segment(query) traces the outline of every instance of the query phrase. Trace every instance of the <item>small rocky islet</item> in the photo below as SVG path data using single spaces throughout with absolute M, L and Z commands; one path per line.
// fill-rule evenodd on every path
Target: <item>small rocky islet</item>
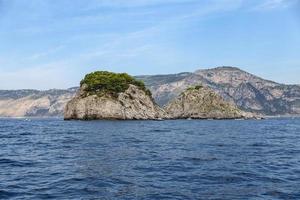
M 165 118 L 167 117 L 165 111 L 156 104 L 153 99 L 149 90 L 145 86 L 143 82 L 137 80 L 125 73 L 116 73 L 100 71 L 87 74 L 80 84 L 80 89 L 76 96 L 72 100 L 67 103 L 64 114 L 64 118 L 67 120 L 75 119 L 82 120 L 104 119 L 123 120 L 155 120 Z
M 210 88 L 199 85 L 195 86 L 187 89 L 183 92 L 176 98 L 170 101 L 164 108 L 168 115 L 176 119 L 230 119 L 255 118 L 254 114 L 245 112 L 238 109 L 235 105 L 225 101 L 221 96 L 216 93 Z
M 74 98 L 68 102 L 65 108 L 64 115 L 65 120 L 149 120 L 176 119 L 240 119 L 255 118 L 254 114 L 243 112 L 234 105 L 224 100 L 210 88 L 199 85 L 189 88 L 183 92 L 177 97 L 169 102 L 164 108 L 159 107 L 154 100 L 150 92 L 142 81 L 136 79 L 125 73 L 115 73 L 104 71 L 97 71 L 86 75 L 84 79 L 80 83 L 80 89 Z

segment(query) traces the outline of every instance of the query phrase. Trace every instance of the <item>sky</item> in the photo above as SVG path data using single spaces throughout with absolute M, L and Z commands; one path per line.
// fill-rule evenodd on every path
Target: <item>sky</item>
M 66 88 L 77 86 L 86 73 L 98 70 L 106 70 L 116 72 L 126 72 L 132 75 L 168 74 L 224 66 L 234 66 L 267 79 L 288 84 L 300 84 L 300 0 L 87 0 L 0 0 L 0 89 L 37 89 Z

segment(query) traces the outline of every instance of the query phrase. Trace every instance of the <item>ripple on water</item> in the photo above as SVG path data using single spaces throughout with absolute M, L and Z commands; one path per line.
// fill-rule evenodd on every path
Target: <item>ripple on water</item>
M 119 122 L 101 121 L 90 122 L 72 121 L 65 122 L 59 119 L 33 119 L 29 121 L 0 119 L 0 199 L 175 199 L 300 199 L 299 187 L 300 179 L 300 143 L 298 142 L 300 130 L 300 119 L 286 119 L 275 120 L 271 119 L 259 121 L 237 121 L 233 120 L 223 121 L 201 121 L 193 120 L 159 121 L 123 121 Z
M 4 190 L 0 190 L 0 199 L 9 199 L 16 196 L 17 196 L 21 194 L 17 192 L 11 192 Z
M 7 166 L 14 167 L 29 167 L 34 166 L 35 162 L 28 160 L 24 160 L 20 161 L 9 159 L 4 158 L 0 159 L 0 166 L 2 166 L 9 167 Z

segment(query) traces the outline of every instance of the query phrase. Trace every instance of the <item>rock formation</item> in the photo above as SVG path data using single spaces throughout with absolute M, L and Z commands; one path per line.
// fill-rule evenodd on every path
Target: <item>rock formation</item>
M 127 89 L 125 91 L 113 94 L 102 88 L 96 92 L 92 92 L 88 90 L 88 84 L 83 83 L 77 95 L 71 101 L 67 103 L 65 110 L 64 119 L 69 120 L 73 119 L 80 120 L 106 119 L 127 120 L 156 120 L 167 117 L 165 112 L 157 105 L 154 102 L 151 96 L 147 92 L 137 85 L 129 84 Z M 97 84 L 102 85 L 102 82 L 97 80 Z M 115 88 L 119 88 L 119 85 L 114 85 Z M 105 79 L 103 82 L 107 82 Z M 108 85 L 107 88 L 111 88 Z
M 212 90 L 206 87 L 200 86 L 195 86 L 197 87 L 192 87 L 183 92 L 176 98 L 169 103 L 165 108 L 166 112 L 168 113 L 171 118 L 188 119 L 186 118 L 199 119 L 232 119 L 249 118 L 253 118 L 253 116 L 244 112 L 240 110 L 235 106 L 223 100 L 222 97 L 217 94 Z

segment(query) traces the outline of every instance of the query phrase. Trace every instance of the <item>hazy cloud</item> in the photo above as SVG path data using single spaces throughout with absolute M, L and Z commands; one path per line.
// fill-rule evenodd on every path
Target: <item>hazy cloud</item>
M 43 67 L 32 67 L 27 69 L 28 68 L 8 72 L 6 71 L 0 71 L 0 81 L 1 89 L 17 89 L 15 88 L 25 89 L 29 88 L 40 89 L 49 88 L 49 86 L 55 88 L 60 88 L 61 86 L 66 84 L 65 78 L 66 77 L 62 74 L 67 72 L 57 69 L 51 69 Z

